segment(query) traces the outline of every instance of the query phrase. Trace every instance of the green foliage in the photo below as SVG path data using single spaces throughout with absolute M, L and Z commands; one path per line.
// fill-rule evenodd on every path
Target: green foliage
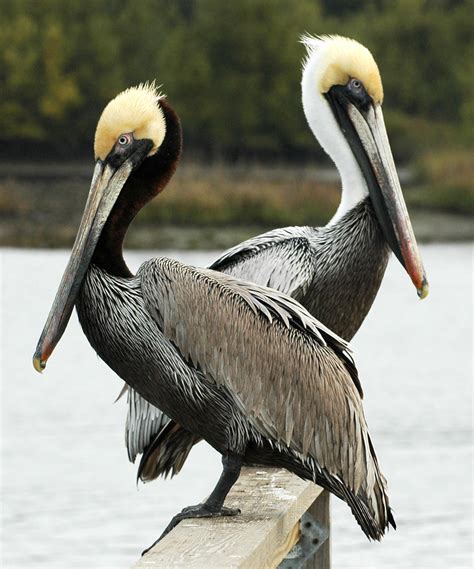
M 361 40 L 375 53 L 384 81 L 387 124 L 396 155 L 406 161 L 434 146 L 443 147 L 455 141 L 473 144 L 474 94 L 474 59 L 472 35 L 473 0 L 361 0 L 356 2 L 320 0 L 238 0 L 229 3 L 217 0 L 83 0 L 74 3 L 61 0 L 0 0 L 0 138 L 6 141 L 40 141 L 60 149 L 89 149 L 96 122 L 104 103 L 123 88 L 141 81 L 156 79 L 182 118 L 187 151 L 205 158 L 291 158 L 322 156 L 307 128 L 301 108 L 299 88 L 303 47 L 297 42 L 301 33 L 340 33 Z

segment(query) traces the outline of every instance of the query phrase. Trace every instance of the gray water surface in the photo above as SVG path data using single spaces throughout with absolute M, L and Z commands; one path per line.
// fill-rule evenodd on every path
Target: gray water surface
M 1 252 L 2 367 L 1 402 L 2 568 L 127 568 L 133 564 L 142 548 L 154 541 L 173 514 L 183 507 L 200 501 L 212 488 L 220 472 L 220 457 L 205 443 L 198 444 L 178 478 L 135 487 L 135 466 L 128 463 L 123 434 L 125 400 L 112 404 L 123 384 L 91 350 L 74 315 L 43 376 L 34 373 L 30 360 L 66 263 L 68 252 L 5 250 Z M 396 260 L 391 263 L 376 302 L 353 346 L 365 393 L 364 407 L 379 459 L 389 484 L 389 491 L 398 526 L 380 543 L 368 543 L 345 504 L 332 499 L 332 551 L 334 568 L 419 568 L 472 568 L 472 468 L 471 464 L 472 394 L 471 360 L 472 288 L 472 249 L 471 245 L 429 245 L 421 248 L 431 285 L 431 295 L 423 302 L 418 301 L 414 288 Z M 205 265 L 217 255 L 211 252 L 166 252 L 170 256 L 198 265 Z M 126 256 L 133 269 L 152 254 L 133 252 Z

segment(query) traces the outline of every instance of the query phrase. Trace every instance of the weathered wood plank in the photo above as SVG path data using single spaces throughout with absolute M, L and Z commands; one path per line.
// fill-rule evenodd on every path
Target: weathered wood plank
M 298 520 L 322 492 L 321 488 L 309 482 L 302 480 L 283 469 L 265 469 L 257 467 L 246 467 L 226 500 L 226 505 L 240 508 L 242 512 L 239 516 L 227 518 L 184 520 L 146 555 L 134 565 L 134 569 L 176 568 L 199 569 L 235 569 L 239 568 L 252 569 L 272 569 L 277 566 L 298 539 L 299 529 Z
M 300 539 L 300 521 L 298 520 L 288 535 L 282 543 L 277 543 L 274 550 L 271 552 L 271 556 L 266 560 L 265 567 L 273 568 L 277 568 L 282 560 L 286 557 L 287 554 Z

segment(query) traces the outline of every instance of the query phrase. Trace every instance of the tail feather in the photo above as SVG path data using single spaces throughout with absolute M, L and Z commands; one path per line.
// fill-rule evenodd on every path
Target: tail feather
M 169 421 L 167 425 L 162 429 L 145 449 L 140 461 L 137 473 L 137 481 L 149 482 L 160 476 L 166 477 L 169 475 L 172 477 L 180 471 L 190 452 L 194 445 L 198 443 L 202 438 L 191 433 L 173 421 Z
M 288 449 L 280 447 L 276 448 L 265 442 L 263 445 L 253 445 L 247 449 L 246 462 L 257 465 L 280 466 L 285 468 L 304 479 L 311 480 L 348 504 L 361 529 L 369 539 L 380 541 L 389 525 L 397 529 L 386 491 L 386 482 L 380 471 L 374 454 L 374 462 L 376 470 L 376 478 L 373 488 L 361 487 L 357 493 L 352 490 L 338 477 L 330 473 L 325 469 L 318 468 L 312 459 L 303 459 Z
M 396 530 L 396 525 L 393 516 L 392 511 L 388 504 L 388 498 L 384 489 L 379 493 L 380 487 L 375 493 L 377 497 L 377 512 L 371 506 L 371 501 L 367 491 L 360 491 L 356 494 L 335 477 L 330 475 L 323 469 L 321 474 L 317 474 L 315 482 L 335 495 L 347 503 L 351 510 L 358 524 L 367 537 L 371 540 L 380 541 L 390 524 Z
M 345 501 L 348 505 L 361 528 L 369 539 L 380 541 L 389 525 L 396 529 L 395 521 L 389 503 L 386 480 L 381 471 L 370 436 L 367 433 L 368 452 L 368 462 L 374 475 L 371 482 L 368 477 L 356 492 L 345 484 L 337 477 L 322 469 L 321 478 L 317 475 L 317 483 L 321 485 Z

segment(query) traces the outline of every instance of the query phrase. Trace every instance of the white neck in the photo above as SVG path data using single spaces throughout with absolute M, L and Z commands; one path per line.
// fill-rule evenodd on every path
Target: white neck
M 340 173 L 342 185 L 342 192 L 340 205 L 328 225 L 332 224 L 338 220 L 368 195 L 368 188 L 359 166 L 346 139 L 342 133 L 328 102 L 318 88 L 319 81 L 322 71 L 322 50 L 318 50 L 310 59 L 304 67 L 302 79 L 302 100 L 304 112 L 308 123 L 314 135 L 325 151 L 334 162 Z

